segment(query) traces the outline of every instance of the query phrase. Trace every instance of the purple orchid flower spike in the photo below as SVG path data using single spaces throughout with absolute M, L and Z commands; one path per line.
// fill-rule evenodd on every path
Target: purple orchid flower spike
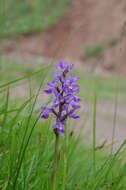
M 51 113 L 54 114 L 55 118 L 56 118 L 56 122 L 53 126 L 53 129 L 56 135 L 59 135 L 64 136 L 65 131 L 64 127 L 66 124 L 68 118 L 77 119 L 79 118 L 79 115 L 76 114 L 76 111 L 80 108 L 79 101 L 80 103 L 80 98 L 77 96 L 80 90 L 79 84 L 77 82 L 79 78 L 72 75 L 70 72 L 73 68 L 74 66 L 73 64 L 69 65 L 66 62 L 62 61 L 56 67 L 57 72 L 54 72 L 53 74 L 54 80 L 50 82 L 48 82 L 48 89 L 44 90 L 45 93 L 51 95 L 49 94 L 53 94 L 54 98 L 54 99 L 51 106 L 50 107 L 46 106 L 43 109 L 42 118 L 44 119 L 48 119 Z

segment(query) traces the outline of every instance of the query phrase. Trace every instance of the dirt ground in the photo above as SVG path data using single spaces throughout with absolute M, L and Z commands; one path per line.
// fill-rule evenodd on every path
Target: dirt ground
M 80 62 L 84 65 L 94 65 L 108 70 L 115 71 L 126 74 L 126 62 L 125 64 L 126 56 L 126 44 L 125 33 L 126 11 L 126 1 L 124 0 L 73 0 L 72 5 L 66 11 L 65 15 L 58 24 L 54 26 L 50 29 L 48 31 L 28 34 L 26 34 L 10 39 L 4 40 L 1 44 L 0 50 L 5 53 L 12 54 L 17 54 L 23 57 L 26 55 L 31 55 L 49 57 L 55 57 L 67 59 L 72 59 L 76 63 Z M 84 59 L 84 49 L 89 45 L 103 43 L 112 39 L 120 39 L 121 32 L 123 29 L 123 40 L 119 42 L 116 46 L 105 51 L 103 55 L 99 57 L 91 59 Z

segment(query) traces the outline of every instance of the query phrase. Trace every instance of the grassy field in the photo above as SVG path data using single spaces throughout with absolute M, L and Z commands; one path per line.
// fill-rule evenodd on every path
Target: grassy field
M 31 66 L 24 64 L 15 63 L 1 58 L 0 65 L 0 82 L 1 80 L 0 89 L 0 166 L 1 170 L 0 175 L 0 189 L 19 190 L 52 190 L 52 178 L 54 158 L 54 144 L 55 138 L 51 126 L 53 122 L 53 118 L 50 118 L 47 122 L 43 122 L 40 118 L 41 111 L 40 107 L 48 101 L 48 98 L 46 101 L 42 98 L 41 103 L 38 97 L 42 95 L 42 91 L 45 85 L 44 84 L 48 79 L 48 74 L 52 71 L 52 67 L 43 65 L 35 66 Z M 81 131 L 77 133 L 73 133 L 74 123 L 69 122 L 69 126 L 67 126 L 67 132 L 65 137 L 66 155 L 66 165 L 67 171 L 64 177 L 64 138 L 60 137 L 60 150 L 58 174 L 57 186 L 57 190 L 63 190 L 63 184 L 65 178 L 65 189 L 68 190 L 121 190 L 126 189 L 125 182 L 126 184 L 125 149 L 125 141 L 113 155 L 110 154 L 110 147 L 95 149 L 95 144 L 91 146 L 84 145 L 82 138 Z M 114 97 L 116 90 L 115 82 L 117 77 L 107 79 L 103 77 L 82 75 L 80 71 L 77 71 L 80 77 L 81 92 L 80 96 L 87 101 L 93 101 L 94 90 L 102 100 L 110 98 L 110 100 Z M 27 87 L 28 95 L 24 98 L 20 97 L 12 98 L 11 91 L 14 88 L 18 88 L 22 91 L 26 82 L 28 85 L 28 89 Z M 125 81 L 121 79 L 118 81 L 123 99 L 124 98 L 125 92 Z M 94 143 L 95 143 L 95 122 L 94 124 Z M 39 108 L 35 108 L 37 104 L 39 104 Z M 94 112 L 94 122 L 96 117 Z M 94 103 L 94 111 L 96 106 Z M 29 84 L 29 80 L 32 82 Z
M 17 0 L 1 0 L 0 3 L 0 38 L 10 37 L 19 34 L 24 33 L 22 34 L 26 33 L 43 30 L 47 29 L 58 22 L 59 20 L 63 15 L 66 8 L 69 4 L 71 0 L 63 0 L 55 1 L 55 2 L 51 0 L 38 0 L 34 1 L 30 0 L 21 0 L 23 1 Z

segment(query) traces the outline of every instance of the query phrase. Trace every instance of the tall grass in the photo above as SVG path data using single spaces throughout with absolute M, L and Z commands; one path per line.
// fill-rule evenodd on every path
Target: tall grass
M 33 72 L 25 76 L 0 85 L 0 127 L 0 189 L 3 190 L 7 189 L 12 190 L 40 190 L 52 190 L 54 157 L 55 155 L 54 149 L 55 143 L 55 136 L 52 131 L 52 127 L 53 118 L 51 118 L 47 121 L 43 122 L 40 117 L 41 113 L 41 109 L 36 108 L 38 101 L 39 105 L 47 102 L 39 102 L 38 96 L 42 90 L 45 78 L 47 74 L 48 66 L 34 73 Z M 81 136 L 79 132 L 71 132 L 71 123 L 67 128 L 66 138 L 59 138 L 59 151 L 58 158 L 59 166 L 57 172 L 56 190 L 107 190 L 105 189 L 114 190 L 121 190 L 126 189 L 126 178 L 125 147 L 126 141 L 124 141 L 120 147 L 110 156 L 109 152 L 106 148 L 96 150 L 95 144 L 96 136 L 96 95 L 94 98 L 94 117 L 93 115 L 94 122 L 93 126 L 94 132 L 94 136 L 93 151 L 91 146 L 83 144 L 83 136 Z M 41 72 L 41 81 L 39 81 L 38 89 L 33 91 L 34 88 L 29 87 L 28 91 L 30 92 L 27 98 L 19 100 L 14 106 L 11 97 L 11 89 L 14 85 L 18 86 L 21 81 L 29 82 L 29 78 L 37 76 Z

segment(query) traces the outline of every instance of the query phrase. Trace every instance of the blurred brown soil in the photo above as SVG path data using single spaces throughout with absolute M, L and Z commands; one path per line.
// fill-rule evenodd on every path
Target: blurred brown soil
M 11 54 L 15 53 L 19 54 L 24 58 L 26 54 L 30 55 L 41 56 L 52 58 L 56 58 L 55 57 L 74 60 L 74 62 L 81 62 L 82 64 L 93 65 L 107 70 L 114 71 L 121 73 L 126 73 L 126 47 L 125 28 L 123 34 L 123 40 L 118 43 L 117 45 L 112 48 L 107 49 L 101 56 L 93 58 L 88 59 L 84 59 L 84 51 L 87 46 L 107 42 L 113 39 L 120 39 L 121 32 L 123 28 L 124 24 L 126 20 L 126 1 L 124 0 L 73 0 L 72 5 L 67 9 L 65 14 L 59 23 L 54 26 L 46 31 L 42 32 L 21 35 L 13 38 L 4 40 L 1 44 L 0 50 L 6 54 Z

